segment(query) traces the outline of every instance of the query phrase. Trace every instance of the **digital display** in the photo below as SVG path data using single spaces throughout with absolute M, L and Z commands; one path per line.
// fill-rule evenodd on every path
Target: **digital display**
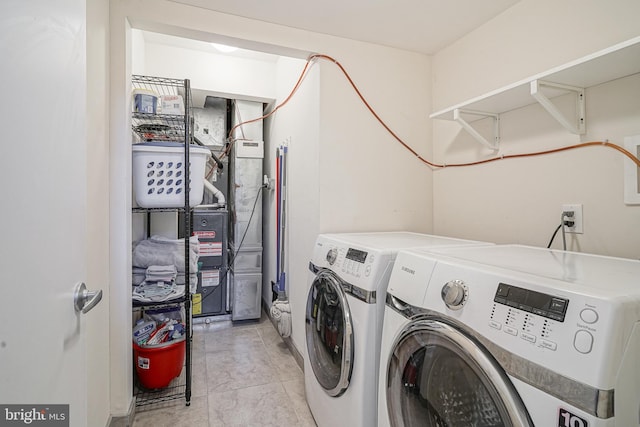
M 502 304 L 558 321 L 563 322 L 564 320 L 569 300 L 530 290 L 521 288 L 503 283 L 499 283 L 494 302 Z
M 351 248 L 349 248 L 346 255 L 346 258 L 360 263 L 364 263 L 366 259 L 367 255 L 367 252 Z

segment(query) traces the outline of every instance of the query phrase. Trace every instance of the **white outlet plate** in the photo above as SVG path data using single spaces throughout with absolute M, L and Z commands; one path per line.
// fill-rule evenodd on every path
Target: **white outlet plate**
M 570 233 L 575 233 L 580 234 L 584 233 L 583 218 L 583 208 L 582 204 L 563 204 L 561 208 L 561 213 L 563 212 L 574 211 L 574 216 L 573 220 L 575 225 L 572 227 L 564 226 L 565 232 Z

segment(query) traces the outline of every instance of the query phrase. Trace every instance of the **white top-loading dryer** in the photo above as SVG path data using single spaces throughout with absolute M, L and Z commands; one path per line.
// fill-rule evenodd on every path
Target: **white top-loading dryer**
M 514 245 L 496 245 L 487 247 L 403 251 L 399 253 L 389 282 L 381 348 L 378 426 L 486 425 L 491 426 L 640 427 L 640 261 Z
M 416 247 L 447 247 L 465 245 L 486 245 L 486 243 L 407 232 L 324 234 L 317 238 L 310 264 L 310 286 L 306 310 L 305 390 L 308 404 L 319 427 L 343 426 L 347 427 L 370 427 L 376 425 L 377 412 L 376 404 L 379 352 L 386 288 L 396 254 L 400 249 Z

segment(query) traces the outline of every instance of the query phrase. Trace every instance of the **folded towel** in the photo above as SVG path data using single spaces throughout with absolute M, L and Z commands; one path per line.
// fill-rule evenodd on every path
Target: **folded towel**
M 162 302 L 174 299 L 184 295 L 185 290 L 184 286 L 179 286 L 172 282 L 168 283 L 164 282 L 145 282 L 144 282 L 133 289 L 132 298 L 137 301 L 146 302 Z
M 148 282 L 160 281 L 169 282 L 175 281 L 177 274 L 177 270 L 174 265 L 164 266 L 158 266 L 152 265 L 146 269 L 145 280 Z
M 152 236 L 151 238 L 139 241 L 134 244 L 132 259 L 132 266 L 145 269 L 151 266 L 165 266 L 172 265 L 176 267 L 178 273 L 184 273 L 185 269 L 185 258 L 184 239 L 173 240 L 160 236 Z M 191 273 L 197 273 L 198 268 L 199 246 L 199 242 L 197 236 L 192 236 L 189 240 L 189 268 Z
M 145 279 L 146 273 L 146 269 L 137 267 L 133 267 L 132 270 L 132 283 L 135 287 L 136 286 L 142 283 Z
M 173 265 L 152 265 L 147 268 L 146 271 L 147 274 L 170 274 L 174 275 L 178 272 L 177 271 L 176 267 Z

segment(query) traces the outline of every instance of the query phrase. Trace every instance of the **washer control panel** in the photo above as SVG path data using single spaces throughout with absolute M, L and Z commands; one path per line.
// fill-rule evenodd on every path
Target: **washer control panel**
M 323 257 L 326 262 L 325 266 L 331 268 L 344 277 L 350 277 L 350 280 L 357 279 L 367 279 L 371 274 L 376 256 L 374 252 L 364 250 L 346 246 L 334 245 L 324 245 L 323 252 Z
M 342 265 L 341 272 L 351 276 L 360 277 L 365 274 L 365 263 L 368 261 L 369 253 L 365 251 L 348 247 L 343 254 Z M 368 276 L 368 272 L 366 275 Z

